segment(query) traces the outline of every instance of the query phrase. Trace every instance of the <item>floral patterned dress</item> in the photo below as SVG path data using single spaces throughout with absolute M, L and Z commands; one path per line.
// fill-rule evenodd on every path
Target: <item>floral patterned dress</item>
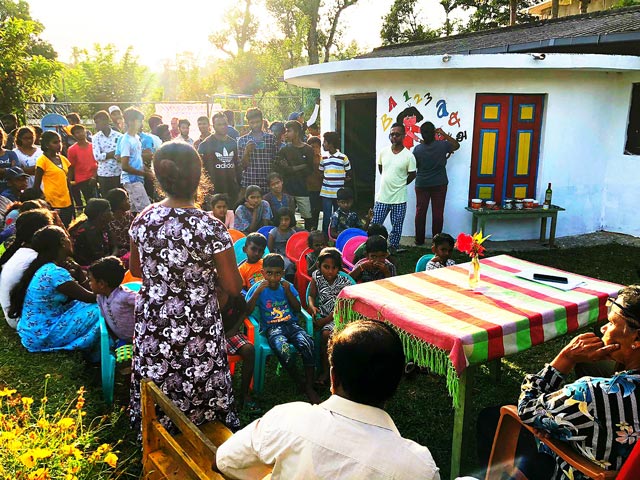
M 91 304 L 76 300 L 69 301 L 67 296 L 55 289 L 65 283 L 75 281 L 67 270 L 52 263 L 47 263 L 36 271 L 27 289 L 21 316 L 17 326 L 17 330 L 21 338 L 22 343 L 29 352 L 45 352 L 63 350 L 89 349 L 97 344 L 99 337 L 99 306 L 95 303 Z
M 640 370 L 631 370 L 618 373 L 611 378 L 583 377 L 572 383 L 565 384 L 565 377 L 548 364 L 539 373 L 526 376 L 522 385 L 518 408 L 518 412 L 523 422 L 535 428 L 549 432 L 552 437 L 565 441 L 578 452 L 596 464 L 608 470 L 618 470 L 640 438 Z M 556 457 L 556 467 L 552 480 L 587 480 L 584 476 L 559 457 Z M 541 444 L 541 450 L 555 457 L 554 453 Z
M 232 241 L 224 226 L 212 213 L 193 208 L 176 210 L 155 203 L 142 211 L 133 222 L 129 233 L 138 248 L 142 270 L 143 283 L 137 299 L 135 312 L 136 320 L 133 347 L 132 377 L 130 411 L 132 424 L 138 429 L 141 420 L 140 399 L 140 380 L 149 377 L 195 425 L 218 419 L 234 430 L 239 427 L 239 421 L 233 407 L 232 383 L 227 359 L 225 336 L 215 289 L 217 278 L 213 255 L 232 247 Z

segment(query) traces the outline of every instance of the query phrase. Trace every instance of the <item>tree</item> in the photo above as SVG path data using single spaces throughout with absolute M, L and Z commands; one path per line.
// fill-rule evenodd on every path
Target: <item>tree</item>
M 0 112 L 9 112 L 22 113 L 25 102 L 41 100 L 52 93 L 58 72 L 61 68 L 61 64 L 56 61 L 57 54 L 50 45 L 38 37 L 44 29 L 43 25 L 31 18 L 27 1 L 0 0 L 0 69 Z
M 220 50 L 233 58 L 246 52 L 248 48 L 253 42 L 258 30 L 258 25 L 257 20 L 251 12 L 252 0 L 242 0 L 244 4 L 244 9 L 239 5 L 226 12 L 224 16 L 223 24 L 227 25 L 227 28 L 215 32 L 209 36 L 210 42 Z M 235 44 L 235 49 L 230 45 L 232 40 Z
M 418 19 L 420 12 L 416 10 L 416 4 L 417 0 L 395 0 L 389 12 L 383 19 L 383 25 L 380 34 L 383 44 L 386 45 L 424 40 L 439 37 L 439 32 L 428 28 L 420 23 Z
M 72 52 L 73 64 L 66 66 L 63 72 L 63 82 L 58 85 L 58 98 L 68 99 L 80 102 L 137 102 L 144 98 L 151 90 L 153 78 L 146 67 L 138 64 L 138 59 L 134 54 L 131 46 L 120 56 L 116 47 L 112 43 L 102 46 L 95 44 L 91 53 L 85 49 L 74 48 Z
M 443 27 L 445 36 L 448 36 L 452 34 L 453 28 L 452 21 L 451 23 L 450 16 L 451 12 L 459 6 L 456 0 L 440 0 L 440 3 L 443 8 L 445 12 L 445 23 Z
M 516 0 L 516 7 L 514 11 L 513 7 L 512 0 L 486 0 L 479 2 L 476 0 L 458 0 L 460 7 L 467 10 L 473 8 L 475 9 L 466 25 L 461 28 L 461 32 L 472 32 L 493 29 L 511 25 L 511 20 L 512 12 L 516 12 L 515 23 L 526 23 L 535 20 L 533 16 L 523 12 L 523 9 L 534 4 L 536 0 Z

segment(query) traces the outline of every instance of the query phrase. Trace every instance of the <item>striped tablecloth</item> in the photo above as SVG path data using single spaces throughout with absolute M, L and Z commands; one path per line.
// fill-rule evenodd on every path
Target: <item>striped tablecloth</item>
M 615 296 L 622 286 L 519 260 L 506 254 L 481 260 L 481 280 L 479 289 L 471 290 L 468 283 L 469 263 L 446 268 L 394 277 L 388 279 L 351 286 L 343 289 L 338 299 L 335 312 L 337 329 L 351 321 L 364 318 L 385 321 L 396 327 L 404 343 L 407 359 L 447 377 L 449 392 L 457 405 L 458 377 L 467 366 L 501 358 L 526 349 L 605 318 L 607 314 L 605 303 L 608 296 Z M 540 273 L 558 274 L 585 281 L 585 285 L 570 291 L 566 291 L 517 277 L 516 273 L 534 268 Z

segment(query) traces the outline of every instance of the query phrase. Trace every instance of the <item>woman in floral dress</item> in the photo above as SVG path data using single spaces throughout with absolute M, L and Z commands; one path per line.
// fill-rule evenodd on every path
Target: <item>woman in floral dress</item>
M 136 217 L 130 229 L 131 245 L 130 269 L 133 275 L 142 277 L 143 281 L 136 308 L 130 413 L 134 427 L 139 427 L 141 418 L 140 401 L 140 380 L 148 377 L 197 425 L 216 419 L 237 430 L 239 422 L 233 407 L 232 385 L 226 353 L 225 336 L 215 289 L 217 285 L 232 297 L 240 294 L 242 281 L 238 271 L 230 237 L 224 226 L 212 213 L 200 210 L 194 204 L 202 169 L 200 157 L 190 144 L 169 141 L 156 152 L 154 170 L 160 185 L 167 195 L 166 199 L 145 209 Z

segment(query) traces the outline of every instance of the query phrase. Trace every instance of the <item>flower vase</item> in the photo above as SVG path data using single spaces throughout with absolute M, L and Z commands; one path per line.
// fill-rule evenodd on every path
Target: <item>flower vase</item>
M 469 272 L 469 285 L 470 289 L 475 290 L 479 286 L 480 280 L 480 263 L 477 255 L 471 256 L 471 262 Z

